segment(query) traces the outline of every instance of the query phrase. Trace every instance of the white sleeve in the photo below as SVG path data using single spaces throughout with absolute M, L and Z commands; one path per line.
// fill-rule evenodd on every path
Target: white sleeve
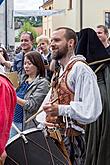
M 87 67 L 87 71 L 85 68 L 83 71 L 81 69 L 77 70 L 79 69 L 76 70 L 77 73 L 74 72 L 73 76 L 72 73 L 71 76 L 71 80 L 73 84 L 75 92 L 74 101 L 71 101 L 69 105 L 60 105 L 58 106 L 59 110 L 59 115 L 64 116 L 66 115 L 71 118 L 75 120 L 79 121 L 79 123 L 86 124 L 93 122 L 98 118 L 102 111 L 102 106 L 100 92 L 98 87 L 97 80 L 95 74 L 93 74 L 91 68 L 90 71 Z M 74 77 L 74 74 L 77 75 L 75 78 L 76 79 L 72 78 L 72 76 Z M 74 81 L 72 80 L 74 79 Z

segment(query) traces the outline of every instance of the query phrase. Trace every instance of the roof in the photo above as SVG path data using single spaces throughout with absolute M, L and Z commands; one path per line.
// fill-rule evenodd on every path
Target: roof
M 53 0 L 49 0 L 45 2 L 41 7 L 45 8 L 46 7 L 53 3 Z

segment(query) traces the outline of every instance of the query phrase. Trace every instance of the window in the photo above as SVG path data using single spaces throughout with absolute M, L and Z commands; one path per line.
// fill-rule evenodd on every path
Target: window
M 51 10 L 51 6 L 50 5 L 49 10 Z
M 45 3 L 49 0 L 43 0 L 43 3 Z
M 69 8 L 67 9 L 72 9 L 72 1 L 74 0 L 69 0 Z
M 51 29 L 49 27 L 49 39 L 51 36 Z
M 105 26 L 110 29 L 110 12 L 105 12 Z
M 45 10 L 47 10 L 46 7 Z M 46 17 L 48 16 L 43 16 Z
M 46 29 L 45 31 L 45 36 L 46 34 Z

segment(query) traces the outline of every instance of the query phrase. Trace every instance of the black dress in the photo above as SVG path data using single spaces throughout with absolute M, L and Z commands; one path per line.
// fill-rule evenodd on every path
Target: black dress
M 85 141 L 86 139 L 86 155 L 85 164 L 83 165 L 110 165 L 110 47 L 109 47 L 105 49 L 105 48 L 97 36 L 95 31 L 93 29 L 87 28 L 86 29 L 82 29 L 79 33 L 79 40 L 77 46 L 76 53 L 79 54 L 83 54 L 86 58 L 86 60 L 90 66 L 95 72 L 97 76 L 97 80 L 99 87 L 101 95 L 102 103 L 102 113 L 97 120 L 97 121 L 86 126 Z
M 110 64 L 108 63 L 109 64 L 104 64 L 103 68 L 98 72 L 97 71 L 97 76 L 99 88 L 101 93 L 102 103 L 103 108 L 102 109 L 102 113 L 98 119 L 97 120 L 97 121 L 87 126 L 86 131 L 86 141 L 87 147 L 86 156 L 85 165 L 110 165 Z

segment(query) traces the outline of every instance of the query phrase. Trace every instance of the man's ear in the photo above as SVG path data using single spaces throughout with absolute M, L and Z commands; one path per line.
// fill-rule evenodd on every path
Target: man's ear
M 70 39 L 68 42 L 68 46 L 71 47 L 75 47 L 75 43 L 74 39 Z
M 107 38 L 109 38 L 109 33 L 105 34 L 107 35 Z

